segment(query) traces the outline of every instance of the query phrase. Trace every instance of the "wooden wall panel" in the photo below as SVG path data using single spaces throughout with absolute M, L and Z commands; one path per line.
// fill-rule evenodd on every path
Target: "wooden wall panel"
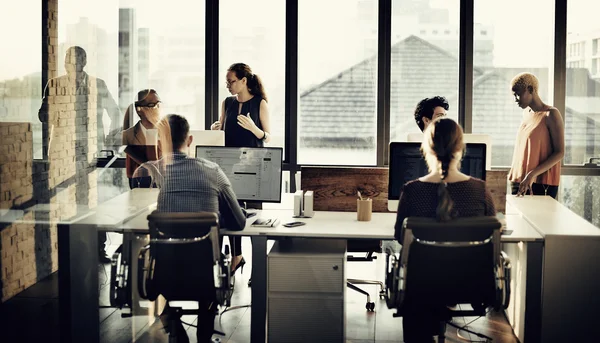
M 388 168 L 358 167 L 302 167 L 301 176 L 301 185 L 303 190 L 314 190 L 314 209 L 318 211 L 341 211 L 352 212 L 356 211 L 357 190 L 360 190 L 364 197 L 370 197 L 373 201 L 373 212 L 387 212 L 388 182 Z M 505 212 L 505 208 L 507 189 L 507 178 L 508 170 L 495 170 L 486 172 L 487 185 L 491 192 L 497 212 Z
M 489 171 L 489 169 L 486 173 L 486 184 L 492 195 L 497 212 L 505 213 L 506 203 L 506 198 L 508 186 L 507 182 L 508 170 L 497 170 Z
M 388 182 L 388 168 L 358 167 L 302 167 L 301 174 L 301 186 L 304 191 L 310 190 L 314 191 L 314 209 L 318 211 L 337 211 L 352 212 L 356 211 L 357 190 L 359 189 L 364 199 L 368 197 L 372 199 L 373 212 L 387 212 Z

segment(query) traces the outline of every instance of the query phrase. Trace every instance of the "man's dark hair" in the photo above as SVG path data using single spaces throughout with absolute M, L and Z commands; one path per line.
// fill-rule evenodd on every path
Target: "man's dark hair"
M 178 150 L 183 146 L 188 135 L 190 127 L 188 122 L 183 116 L 176 114 L 168 114 L 163 120 L 167 121 L 169 125 L 171 137 L 172 147 L 174 151 Z
M 449 110 L 449 104 L 445 97 L 441 96 L 435 96 L 431 98 L 426 98 L 420 101 L 415 109 L 414 116 L 416 122 L 422 132 L 424 130 L 424 126 L 423 117 L 426 117 L 431 120 L 433 118 L 434 110 L 437 106 L 444 108 L 446 111 Z

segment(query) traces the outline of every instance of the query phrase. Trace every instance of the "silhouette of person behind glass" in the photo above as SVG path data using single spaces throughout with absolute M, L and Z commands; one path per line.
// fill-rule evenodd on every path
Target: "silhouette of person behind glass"
M 56 78 L 50 79 L 44 88 L 42 104 L 38 112 L 39 119 L 42 123 L 44 158 L 58 164 L 66 162 L 63 154 L 65 150 L 74 147 L 75 158 L 74 175 L 69 172 L 60 174 L 60 183 L 76 183 L 76 204 L 81 205 L 94 205 L 95 201 L 90 202 L 90 187 L 88 174 L 92 173 L 95 169 L 94 153 L 99 151 L 106 146 L 106 140 L 103 121 L 104 109 L 112 121 L 110 126 L 113 136 L 118 136 L 117 132 L 121 132 L 120 123 L 120 111 L 116 103 L 103 80 L 88 74 L 83 70 L 87 63 L 87 55 L 85 50 L 78 46 L 71 46 L 66 52 L 64 65 L 67 74 Z M 111 262 L 104 250 L 104 244 L 106 240 L 106 233 L 99 233 L 99 262 L 106 263 Z M 73 164 L 69 164 L 66 168 L 73 168 Z M 111 142 L 115 144 L 120 145 L 120 142 Z

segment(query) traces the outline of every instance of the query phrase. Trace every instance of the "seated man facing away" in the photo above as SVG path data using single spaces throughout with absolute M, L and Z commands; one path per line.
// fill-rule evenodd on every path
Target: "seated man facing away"
M 422 132 L 424 132 L 432 121 L 438 118 L 445 117 L 449 108 L 449 104 L 445 97 L 441 96 L 433 96 L 435 97 L 422 99 L 417 105 L 415 109 L 414 116 L 416 122 Z
M 457 217 L 490 216 L 495 216 L 496 212 L 491 194 L 486 187 L 485 181 L 471 177 L 459 171 L 459 166 L 465 146 L 461 127 L 453 120 L 449 118 L 441 118 L 431 122 L 425 132 L 421 148 L 430 171 L 428 175 L 406 183 L 401 193 L 395 226 L 395 237 L 401 244 L 404 238 L 403 223 L 406 217 L 431 217 L 441 221 L 447 221 Z M 432 315 L 438 309 L 424 308 L 415 303 L 406 307 L 403 319 L 404 342 L 432 342 L 432 336 L 439 330 L 439 323 Z
M 157 210 L 161 212 L 199 212 L 203 211 L 219 213 L 220 226 L 232 230 L 244 230 L 246 218 L 238 204 L 237 198 L 233 191 L 229 180 L 218 165 L 204 159 L 196 159 L 186 155 L 193 138 L 189 134 L 189 124 L 185 118 L 176 114 L 170 114 L 163 118 L 158 124 L 161 147 L 165 164 L 165 172 L 163 184 L 159 192 Z M 198 342 L 205 343 L 210 342 L 213 333 L 216 304 L 215 299 L 208 299 L 199 302 L 197 338 Z M 177 328 L 165 328 L 169 331 L 176 330 L 179 341 L 184 342 L 189 342 L 188 337 L 180 321 Z M 169 322 L 166 316 L 160 315 L 164 325 Z

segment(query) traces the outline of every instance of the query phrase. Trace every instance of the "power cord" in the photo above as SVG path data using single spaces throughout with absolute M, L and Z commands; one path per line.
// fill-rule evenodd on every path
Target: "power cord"
M 197 325 L 190 324 L 181 320 L 180 320 L 182 324 L 188 325 L 188 326 L 192 327 L 197 328 Z
M 447 324 L 453 327 L 457 328 L 457 337 L 465 341 L 474 343 L 477 342 L 492 342 L 492 338 L 482 334 L 466 329 L 469 325 L 483 317 L 487 315 L 491 310 L 491 308 L 489 308 L 484 315 L 476 318 L 467 323 L 464 316 L 462 318 L 464 323 L 465 323 L 462 327 L 455 324 L 449 321 L 448 320 Z M 481 338 L 486 339 L 483 341 L 474 341 L 471 337 L 471 333 Z M 466 331 L 470 338 L 463 337 L 460 333 L 460 331 Z M 459 303 L 459 310 L 463 311 L 462 310 Z

